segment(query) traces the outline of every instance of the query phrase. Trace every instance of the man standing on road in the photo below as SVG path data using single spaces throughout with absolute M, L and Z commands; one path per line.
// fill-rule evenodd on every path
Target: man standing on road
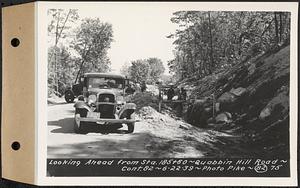
M 175 92 L 173 88 L 173 86 L 171 86 L 167 92 L 167 96 L 168 100 L 172 100 L 173 96 L 174 98 Z

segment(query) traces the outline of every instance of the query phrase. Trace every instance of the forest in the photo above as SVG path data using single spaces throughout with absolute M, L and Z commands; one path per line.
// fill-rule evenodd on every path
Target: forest
M 168 62 L 169 67 L 175 78 L 179 81 L 188 77 L 194 76 L 197 78 L 202 78 L 208 75 L 230 68 L 239 62 L 246 61 L 252 57 L 266 52 L 271 49 L 284 44 L 289 43 L 290 35 L 290 14 L 286 12 L 245 12 L 207 11 L 203 12 L 197 11 L 180 11 L 174 13 L 171 19 L 173 23 L 179 26 L 175 33 L 167 37 L 174 39 L 175 50 L 174 53 L 175 58 Z
M 204 11 L 179 11 L 174 13 L 169 21 L 178 26 L 176 32 L 165 36 L 173 41 L 174 48 L 173 53 L 175 58 L 168 61 L 169 72 L 172 77 L 173 82 L 179 82 L 184 79 L 191 78 L 200 79 L 206 76 L 216 74 L 224 70 L 228 70 L 239 62 L 245 62 L 251 58 L 280 46 L 289 44 L 290 35 L 290 14 L 287 12 L 248 12 Z M 85 18 L 80 20 L 78 10 L 71 9 L 67 10 L 63 9 L 48 9 L 48 15 L 49 19 L 48 28 L 49 47 L 48 48 L 48 94 L 63 95 L 65 89 L 73 84 L 77 81 L 79 75 L 85 72 L 106 72 L 111 71 L 111 63 L 107 53 L 110 48 L 113 41 L 113 26 L 109 23 L 103 21 L 99 18 Z M 123 74 L 127 76 L 135 82 L 145 82 L 152 84 L 159 80 L 164 79 L 164 75 L 165 68 L 161 59 L 154 57 L 145 57 L 145 59 L 137 59 L 133 60 L 128 64 L 124 64 L 120 71 Z
M 111 43 L 113 40 L 113 34 L 112 25 L 102 21 L 98 18 L 86 18 L 80 21 L 82 23 L 75 28 L 74 27 L 79 20 L 78 10 L 68 9 L 70 10 L 58 9 L 49 9 L 48 12 L 49 19 L 48 28 L 48 35 L 50 47 L 48 49 L 48 95 L 53 94 L 60 96 L 64 93 L 65 89 L 75 83 L 79 75 L 85 72 L 93 71 L 94 72 L 105 72 L 110 70 L 110 61 L 107 55 L 107 51 L 110 47 Z
M 111 46 L 111 43 L 114 42 L 113 37 L 113 26 L 109 23 L 104 22 L 98 18 L 87 18 L 80 20 L 78 10 L 72 9 L 67 10 L 61 9 L 49 9 L 48 14 L 49 18 L 48 29 L 49 46 L 48 51 L 48 95 L 54 94 L 58 96 L 62 96 L 65 90 L 77 81 L 80 75 L 87 72 L 107 72 L 111 71 L 111 63 L 107 53 Z M 149 57 L 146 59 L 131 60 L 130 65 L 125 64 L 121 69 L 120 72 L 135 82 L 145 82 L 152 84 L 159 80 L 165 70 L 162 60 L 156 57 Z

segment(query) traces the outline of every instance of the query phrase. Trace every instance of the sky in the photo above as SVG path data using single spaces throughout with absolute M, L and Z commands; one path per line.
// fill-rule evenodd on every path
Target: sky
M 108 22 L 112 24 L 113 28 L 114 41 L 111 45 L 111 49 L 109 49 L 108 54 L 111 61 L 111 66 L 114 71 L 118 71 L 126 62 L 129 66 L 131 61 L 139 59 L 145 59 L 151 57 L 156 57 L 162 60 L 166 69 L 165 74 L 168 74 L 167 63 L 170 60 L 174 58 L 173 53 L 174 49 L 173 40 L 165 37 L 174 33 L 178 28 L 178 24 L 173 24 L 170 20 L 174 12 L 182 10 L 205 11 L 213 10 L 218 11 L 233 11 L 250 10 L 261 11 L 281 9 L 281 5 L 277 3 L 279 5 L 272 4 L 272 6 L 268 5 L 264 2 L 258 3 L 252 3 L 250 2 L 241 4 L 236 2 L 225 3 L 217 2 L 174 2 L 170 3 L 166 2 L 129 2 L 74 2 L 70 3 L 64 2 L 46 2 L 47 8 L 78 9 L 80 19 L 87 18 L 99 18 L 104 22 Z
M 174 47 L 172 44 L 174 40 L 165 37 L 175 32 L 178 26 L 170 21 L 173 12 L 180 9 L 170 8 L 167 4 L 163 6 L 159 6 L 156 4 L 149 5 L 133 3 L 125 6 L 121 4 L 104 4 L 93 6 L 86 6 L 78 8 L 80 19 L 87 18 L 99 18 L 104 22 L 112 23 L 113 29 L 113 37 L 114 41 L 111 45 L 111 47 L 108 51 L 108 55 L 111 61 L 111 67 L 114 72 L 119 72 L 120 68 L 125 64 L 130 65 L 131 61 L 139 59 L 146 59 L 152 57 L 156 57 L 162 60 L 166 70 L 164 74 L 168 74 L 168 69 L 167 62 L 173 58 L 173 51 Z

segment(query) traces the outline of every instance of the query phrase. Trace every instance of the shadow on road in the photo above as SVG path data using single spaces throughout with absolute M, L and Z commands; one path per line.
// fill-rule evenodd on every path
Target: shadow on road
M 52 130 L 51 129 L 51 133 L 64 133 L 68 134 L 69 133 L 74 133 L 75 135 L 74 128 L 74 118 L 66 118 L 56 121 L 48 121 L 48 126 L 54 126 L 59 127 Z M 121 134 L 125 134 L 129 133 L 125 130 L 120 130 L 121 127 L 117 125 L 104 126 L 100 127 L 100 125 L 89 125 L 91 126 L 86 126 L 85 128 L 87 131 L 87 133 L 95 133 L 108 134 L 112 133 Z
M 106 135 L 98 137 L 96 141 L 91 142 L 87 142 L 72 144 L 66 144 L 58 146 L 48 146 L 48 154 L 52 154 L 48 157 L 63 158 L 106 158 L 104 157 L 111 158 L 123 158 L 121 157 L 129 158 L 146 157 L 146 158 L 157 155 L 151 152 L 161 152 L 159 151 L 150 149 L 148 144 L 154 141 L 152 140 L 156 137 L 150 133 L 134 133 L 126 135 L 126 139 L 121 135 L 116 135 L 114 134 L 110 135 Z
M 47 102 L 48 106 L 59 105 L 66 104 L 70 104 L 66 102 L 56 102 L 48 100 Z
M 53 133 L 74 133 L 73 125 L 74 121 L 74 118 L 66 118 L 56 121 L 48 121 L 48 126 L 57 126 L 60 128 L 57 128 L 50 131 Z

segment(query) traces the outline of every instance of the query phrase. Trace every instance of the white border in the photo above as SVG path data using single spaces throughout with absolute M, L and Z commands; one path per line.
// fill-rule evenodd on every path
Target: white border
M 38 138 L 36 154 L 37 158 L 37 169 L 36 176 L 38 185 L 128 185 L 132 185 L 169 186 L 173 185 L 180 186 L 222 186 L 226 185 L 231 186 L 297 186 L 297 105 L 297 91 L 298 87 L 297 78 L 297 43 L 298 3 L 296 2 L 204 2 L 112 2 L 36 2 L 37 17 L 36 18 L 38 31 L 37 36 L 37 54 L 38 62 L 36 74 L 37 78 L 36 84 L 37 88 L 37 108 L 36 112 L 37 122 L 37 138 Z M 183 10 L 197 10 L 208 11 L 210 10 L 219 11 L 291 11 L 291 37 L 290 76 L 290 133 L 291 177 L 287 178 L 264 178 L 260 177 L 256 178 L 240 178 L 236 177 L 232 178 L 210 177 L 46 177 L 47 137 L 47 58 L 47 50 L 45 47 L 47 43 L 47 14 L 47 8 L 78 8 L 86 6 L 100 6 L 105 4 L 110 5 L 118 4 L 124 6 L 140 5 L 149 6 L 178 6 Z

